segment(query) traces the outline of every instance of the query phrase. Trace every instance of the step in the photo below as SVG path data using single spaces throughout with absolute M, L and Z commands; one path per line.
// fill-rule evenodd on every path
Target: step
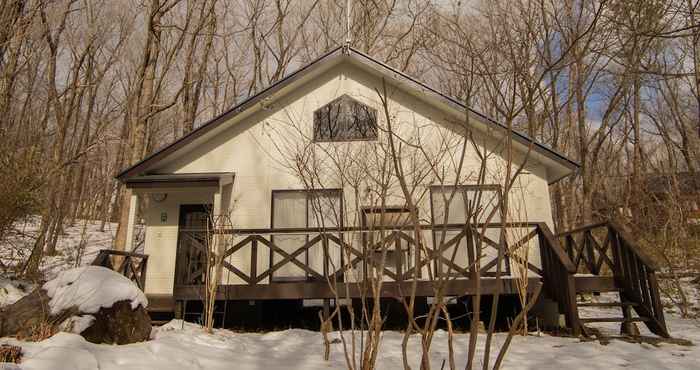
M 175 302 L 172 295 L 147 295 L 148 302 L 147 311 L 157 313 L 167 313 L 175 311 Z
M 619 323 L 626 322 L 641 322 L 650 321 L 650 319 L 645 317 L 635 317 L 627 319 L 620 317 L 609 317 L 605 318 L 580 318 L 581 323 L 608 323 L 621 322 Z
M 577 306 L 580 307 L 613 307 L 634 306 L 638 306 L 638 303 L 632 302 L 599 302 L 601 303 L 595 302 L 577 302 Z

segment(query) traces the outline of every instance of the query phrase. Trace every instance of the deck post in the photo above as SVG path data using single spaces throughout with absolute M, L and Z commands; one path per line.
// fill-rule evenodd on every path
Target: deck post
M 125 246 L 125 251 L 133 251 L 134 231 L 136 219 L 136 215 L 138 206 L 138 194 L 132 192 L 129 203 L 129 214 L 127 224 Z

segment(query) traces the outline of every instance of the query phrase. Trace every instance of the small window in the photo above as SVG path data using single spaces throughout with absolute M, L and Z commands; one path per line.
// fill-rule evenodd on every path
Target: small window
M 323 106 L 314 112 L 314 141 L 342 141 L 365 140 L 373 140 L 377 138 L 377 111 L 357 101 L 346 95 L 344 95 Z

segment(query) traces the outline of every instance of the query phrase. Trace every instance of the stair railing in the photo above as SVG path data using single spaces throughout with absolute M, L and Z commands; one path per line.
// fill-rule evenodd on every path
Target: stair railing
M 572 334 L 576 336 L 580 334 L 582 329 L 578 314 L 576 295 L 575 278 L 576 268 L 567 254 L 549 228 L 545 223 L 538 223 L 538 229 L 539 247 L 542 266 L 544 288 L 548 295 L 558 303 L 559 307 L 559 312 L 564 314 L 567 327 L 572 328 Z
M 660 297 L 660 292 L 656 275 L 657 266 L 634 241 L 632 237 L 618 224 L 612 221 L 608 221 L 582 227 L 559 234 L 558 238 L 563 240 L 566 247 L 566 251 L 577 272 L 599 276 L 611 274 L 620 294 L 621 300 L 635 303 L 634 309 L 640 316 L 645 318 L 644 322 L 653 333 L 663 337 L 669 337 Z M 600 236 L 605 235 L 605 239 L 601 243 Z
M 146 276 L 148 261 L 148 255 L 130 252 L 119 251 L 115 250 L 101 249 L 98 254 L 91 264 L 92 265 L 106 267 L 125 276 L 135 283 L 141 290 L 145 289 Z M 112 262 L 117 262 L 117 266 Z

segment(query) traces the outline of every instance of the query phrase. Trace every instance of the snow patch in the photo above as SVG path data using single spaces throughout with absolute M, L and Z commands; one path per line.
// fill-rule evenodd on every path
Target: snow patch
M 44 284 L 43 288 L 51 299 L 49 303 L 50 310 L 52 315 L 75 306 L 83 313 L 96 313 L 101 308 L 109 308 L 116 302 L 126 300 L 131 301 L 131 307 L 135 310 L 140 304 L 143 308 L 147 306 L 147 300 L 143 292 L 132 282 L 127 278 L 109 269 L 98 266 L 85 266 L 61 272 L 56 278 Z
M 289 369 L 326 370 L 347 368 L 341 342 L 332 344 L 330 362 L 323 361 L 323 341 L 320 333 L 297 329 L 266 333 L 240 333 L 227 330 L 215 330 L 211 335 L 198 325 L 175 320 L 154 330 L 153 340 L 127 345 L 105 345 L 91 344 L 76 334 L 61 333 L 41 342 L 21 342 L 11 338 L 0 339 L 0 343 L 8 343 L 21 346 L 25 354 L 20 365 L 22 369 L 85 369 L 114 370 L 135 369 L 164 370 L 169 369 L 222 370 L 235 368 L 242 370 L 264 369 L 275 370 Z M 616 340 L 607 345 L 601 345 L 598 341 L 585 342 L 572 338 L 544 335 L 539 336 L 515 337 L 503 365 L 504 369 L 517 370 L 536 369 L 541 370 L 580 369 L 695 369 L 700 358 L 700 347 L 663 344 L 657 346 L 634 344 Z M 382 341 L 377 360 L 377 369 L 392 369 L 403 368 L 401 351 L 403 333 L 385 330 L 382 335 Z M 698 321 L 679 318 L 670 314 L 667 319 L 672 335 L 696 342 L 700 342 L 700 329 Z M 447 358 L 447 332 L 438 329 L 435 334 L 430 355 L 431 368 L 438 369 Z M 456 334 L 454 338 L 455 360 L 457 369 L 465 368 L 469 334 Z M 421 343 L 419 335 L 412 335 L 407 344 L 409 365 L 413 368 L 420 368 Z M 498 333 L 493 336 L 494 349 L 491 353 L 491 364 L 506 337 L 506 333 Z M 478 334 L 477 359 L 483 356 L 484 334 Z M 340 332 L 331 332 L 331 339 L 339 338 Z M 350 340 L 349 333 L 345 332 L 345 340 Z
M 0 278 L 0 307 L 13 304 L 14 303 L 29 293 L 34 285 L 18 280 Z
M 95 317 L 91 315 L 80 315 L 76 316 L 73 316 L 67 319 L 60 324 L 59 330 L 70 333 L 79 334 L 83 332 L 93 324 L 95 320 Z

